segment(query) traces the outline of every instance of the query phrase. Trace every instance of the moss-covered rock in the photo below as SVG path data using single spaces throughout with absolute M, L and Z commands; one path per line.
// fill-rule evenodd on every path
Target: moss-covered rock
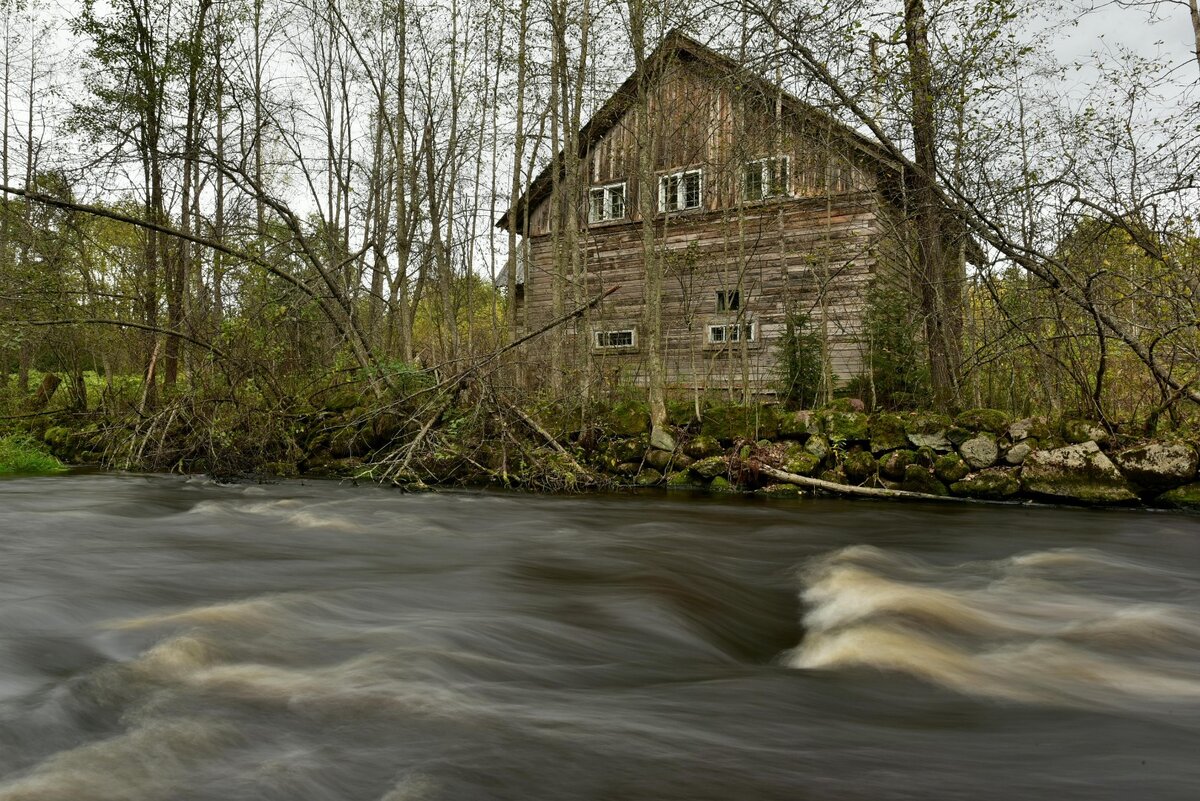
M 878 455 L 899 449 L 906 448 L 908 444 L 904 421 L 900 416 L 889 413 L 879 413 L 870 418 L 869 429 L 870 449 L 874 454 Z
M 828 440 L 822 435 L 816 435 L 809 438 L 804 445 L 804 449 L 809 453 L 816 457 L 818 461 L 822 461 L 828 457 L 831 452 L 831 448 Z
M 756 440 L 762 437 L 772 437 L 776 435 L 778 426 L 774 408 L 760 405 L 715 404 L 706 408 L 703 413 L 701 429 L 703 433 L 724 443 L 728 443 L 738 439 L 749 439 Z
M 951 484 L 961 480 L 967 476 L 971 471 L 967 463 L 956 454 L 951 453 L 940 456 L 934 463 L 934 474 L 942 483 Z
M 1028 417 L 1013 422 L 1007 427 L 1007 434 L 1011 442 L 1017 442 L 1028 439 L 1044 439 L 1050 436 L 1051 432 L 1046 418 L 1042 417 Z
M 649 429 L 649 408 L 645 402 L 633 400 L 623 400 L 608 408 L 603 416 L 602 424 L 609 434 L 619 436 L 634 436 L 647 433 Z
M 853 483 L 860 484 L 876 474 L 877 466 L 877 461 L 870 451 L 862 450 L 849 453 L 844 460 L 842 466 L 848 479 Z
M 921 447 L 916 450 L 916 456 L 915 463 L 931 470 L 939 456 L 938 452 L 929 447 Z
M 1155 500 L 1155 504 L 1172 508 L 1200 511 L 1200 482 L 1194 482 L 1189 484 L 1170 490 L 1158 496 Z
M 720 476 L 728 475 L 728 463 L 725 457 L 721 456 L 713 456 L 699 460 L 690 466 L 689 471 L 699 477 L 706 480 L 710 480 Z
M 846 485 L 850 483 L 845 471 L 841 465 L 839 465 L 820 473 L 819 479 L 833 483 Z
M 917 456 L 916 452 L 908 449 L 900 449 L 888 453 L 879 460 L 879 471 L 886 478 L 899 481 L 904 478 L 906 468 L 910 465 L 916 463 Z
M 981 470 L 992 466 L 998 459 L 999 451 L 995 436 L 989 433 L 983 433 L 967 440 L 958 446 L 958 453 L 967 464 L 974 470 Z
M 813 454 L 801 449 L 793 453 L 789 453 L 782 467 L 785 471 L 804 476 L 811 476 L 815 474 L 821 465 L 821 460 Z
M 856 411 L 844 411 L 825 409 L 820 414 L 822 431 L 831 442 L 844 443 L 869 441 L 869 419 L 866 414 Z
M 804 439 L 809 433 L 810 413 L 806 411 L 798 411 L 794 412 L 782 411 L 777 414 L 777 430 L 780 437 L 788 439 Z
M 710 491 L 726 493 L 732 493 L 737 491 L 733 484 L 726 478 L 722 476 L 715 476 L 707 486 Z
M 975 431 L 954 425 L 947 429 L 945 436 L 947 440 L 956 448 L 964 442 L 968 441 L 976 435 Z
M 1009 423 L 1009 416 L 1004 412 L 999 410 L 986 408 L 978 408 L 962 412 L 954 420 L 955 425 L 976 432 L 984 431 L 998 436 L 1006 431 Z
M 648 448 L 648 438 L 645 434 L 641 436 L 627 437 L 610 440 L 607 447 L 607 452 L 618 462 L 641 461 L 644 454 Z
M 951 484 L 950 489 L 954 495 L 965 497 L 988 500 L 1003 500 L 1011 498 L 1017 494 L 1020 489 L 1020 483 L 1012 470 L 1000 469 L 992 469 L 973 475 Z
M 900 486 L 904 491 L 932 495 L 948 495 L 949 491 L 944 484 L 940 481 L 927 469 L 919 465 L 909 465 L 905 470 L 905 474 Z
M 1138 496 L 1111 460 L 1101 452 L 1095 442 L 1089 441 L 1048 451 L 1035 451 L 1027 457 L 1021 469 L 1020 482 L 1023 490 L 1031 494 L 1056 500 L 1086 504 L 1119 504 L 1134 501 Z
M 645 453 L 644 461 L 649 466 L 660 471 L 666 471 L 673 461 L 673 453 L 663 450 L 651 449 Z
M 937 413 L 916 413 L 905 419 L 905 429 L 907 434 L 919 434 L 923 435 L 936 434 L 942 434 L 951 427 L 952 421 L 948 416 Z
M 696 482 L 692 478 L 688 470 L 679 470 L 669 474 L 666 478 L 666 485 L 670 487 L 683 488 L 696 486 Z
M 1124 475 L 1135 484 L 1147 490 L 1161 492 L 1170 488 L 1188 483 L 1196 479 L 1198 460 L 1197 451 L 1190 444 L 1182 442 L 1167 443 L 1153 442 L 1124 450 L 1114 455 L 1113 460 Z
M 1026 439 L 1014 444 L 1005 451 L 1004 456 L 1004 462 L 1012 466 L 1020 466 L 1028 456 L 1037 446 L 1037 440 L 1033 439 Z
M 803 493 L 800 487 L 794 485 L 782 483 L 771 484 L 756 490 L 755 494 L 767 497 L 778 498 L 795 498 L 801 496 Z
M 696 421 L 695 403 L 691 400 L 675 399 L 671 399 L 666 402 L 667 420 L 670 425 L 681 428 L 686 427 Z
M 635 481 L 638 486 L 653 486 L 661 482 L 663 477 L 659 471 L 652 468 L 645 468 L 637 474 Z
M 1062 422 L 1062 436 L 1068 443 L 1077 444 L 1092 442 L 1103 444 L 1109 440 L 1109 434 L 1105 429 L 1093 421 L 1078 419 L 1067 419 Z
M 618 475 L 625 476 L 634 476 L 638 474 L 642 467 L 641 462 L 623 462 L 618 464 L 613 472 Z
M 720 444 L 715 438 L 705 435 L 698 435 L 690 440 L 683 446 L 683 450 L 686 455 L 694 459 L 703 459 L 720 454 L 722 450 Z

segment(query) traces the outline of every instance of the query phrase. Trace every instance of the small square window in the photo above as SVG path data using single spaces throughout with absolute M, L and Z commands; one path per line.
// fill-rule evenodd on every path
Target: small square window
M 741 308 L 740 299 L 740 291 L 735 289 L 733 290 L 720 290 L 716 292 L 716 311 L 721 312 L 732 311 L 736 311 Z
M 708 327 L 708 343 L 713 344 L 734 343 L 742 341 L 743 336 L 747 342 L 755 342 L 755 326 L 753 322 L 710 325 Z
M 606 186 L 590 188 L 589 193 L 589 222 L 599 222 L 623 219 L 626 215 L 625 200 L 625 186 L 623 182 Z
M 790 195 L 789 174 L 790 158 L 785 156 L 755 160 L 747 163 L 744 168 L 743 187 L 743 195 L 746 200 L 757 200 Z
M 670 212 L 701 208 L 702 198 L 702 174 L 700 170 L 689 170 L 660 176 L 659 183 L 659 210 L 663 212 Z

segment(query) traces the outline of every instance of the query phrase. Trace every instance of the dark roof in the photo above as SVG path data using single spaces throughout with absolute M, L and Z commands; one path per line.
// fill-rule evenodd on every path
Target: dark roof
M 645 61 L 642 69 L 632 73 L 581 129 L 579 139 L 579 154 L 581 158 L 612 128 L 636 101 L 638 84 L 648 75 L 657 75 L 663 66 L 671 60 L 698 62 L 726 73 L 736 74 L 743 87 L 772 97 L 781 93 L 784 105 L 791 111 L 819 122 L 844 135 L 850 143 L 880 164 L 894 170 L 896 165 L 880 145 L 837 121 L 828 114 L 786 92 L 781 92 L 778 86 L 756 74 L 734 60 L 673 29 Z M 564 155 L 561 151 L 538 175 L 512 208 L 505 212 L 496 222 L 497 227 L 508 228 L 510 213 L 522 214 L 527 204 L 536 205 L 551 193 L 554 181 L 553 174 L 556 168 L 561 179 L 563 172 Z

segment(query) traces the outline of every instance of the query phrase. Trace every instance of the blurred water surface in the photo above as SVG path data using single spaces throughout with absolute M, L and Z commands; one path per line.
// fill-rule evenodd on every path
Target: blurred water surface
M 535 799 L 1200 799 L 1200 519 L 1166 514 L 830 501 L 765 504 L 656 495 L 561 497 L 469 492 L 420 495 L 326 483 L 222 486 L 196 479 L 108 475 L 0 481 L 0 801 Z

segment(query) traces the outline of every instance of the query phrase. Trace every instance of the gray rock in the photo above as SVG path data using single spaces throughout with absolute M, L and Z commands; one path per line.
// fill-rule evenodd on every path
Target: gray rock
M 828 441 L 824 436 L 817 435 L 809 438 L 805 445 L 805 450 L 820 460 L 824 460 L 830 454 L 830 447 Z
M 1143 488 L 1161 491 L 1193 481 L 1196 477 L 1197 467 L 1200 460 L 1195 449 L 1189 444 L 1180 442 L 1172 443 L 1153 442 L 1148 444 L 1124 450 L 1114 455 L 1114 460 L 1121 471 L 1129 480 Z
M 1008 465 L 1018 466 L 1022 464 L 1028 456 L 1034 450 L 1031 440 L 1023 440 L 1010 447 L 1005 454 L 1004 460 Z
M 967 440 L 959 446 L 958 451 L 966 463 L 974 470 L 981 470 L 991 466 L 996 462 L 999 454 L 995 439 L 989 435 L 980 435 Z
M 1063 421 L 1063 435 L 1067 442 L 1071 443 L 1082 444 L 1090 441 L 1099 444 L 1106 443 L 1110 436 L 1106 430 L 1093 421 L 1076 419 Z
M 713 456 L 698 461 L 691 465 L 689 469 L 696 475 L 704 479 L 710 479 L 727 474 L 728 470 L 728 464 L 726 460 L 723 456 Z
M 950 487 L 952 494 L 965 497 L 989 500 L 1003 500 L 1016 495 L 1020 488 L 1019 482 L 1010 470 L 995 469 L 973 475 L 954 483 Z
M 948 452 L 954 448 L 946 435 L 946 431 L 942 430 L 934 433 L 911 433 L 907 435 L 909 442 L 916 448 L 928 447 L 935 451 L 942 452 Z
M 1007 432 L 1010 439 L 1015 442 L 1031 438 L 1041 438 L 1048 437 L 1050 432 L 1045 418 L 1037 417 L 1030 417 L 1013 422 L 1008 428 Z
M 671 452 L 675 450 L 676 446 L 676 442 L 673 436 L 663 427 L 655 426 L 651 432 L 650 443 L 651 447 L 662 451 Z
M 1116 466 L 1099 448 L 1095 442 L 1089 441 L 1052 450 L 1035 451 L 1027 457 L 1021 469 L 1020 484 L 1026 492 L 1054 499 L 1087 504 L 1114 504 L 1135 501 L 1138 497 Z
M 715 438 L 703 435 L 699 435 L 695 437 L 684 446 L 684 452 L 689 456 L 696 459 L 701 459 L 720 454 L 721 448 L 719 443 Z
M 670 466 L 673 460 L 673 454 L 668 451 L 656 449 L 651 449 L 645 455 L 645 462 L 652 467 L 660 471 L 665 471 L 668 466 Z

